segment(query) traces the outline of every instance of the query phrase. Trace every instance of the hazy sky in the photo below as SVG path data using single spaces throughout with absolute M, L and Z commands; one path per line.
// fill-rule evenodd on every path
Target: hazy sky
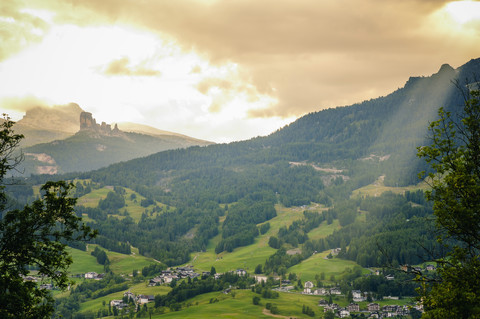
M 130 121 L 217 142 L 226 142 L 268 134 L 306 113 L 340 105 L 346 105 L 387 94 L 404 85 L 409 76 L 430 75 L 438 71 L 442 63 L 448 63 L 455 68 L 480 55 L 480 1 L 401 0 L 170 0 L 1 0 L 0 8 L 0 111 L 8 113 L 15 119 L 20 119 L 25 109 L 38 105 L 51 106 L 75 102 L 99 121 L 110 123 Z

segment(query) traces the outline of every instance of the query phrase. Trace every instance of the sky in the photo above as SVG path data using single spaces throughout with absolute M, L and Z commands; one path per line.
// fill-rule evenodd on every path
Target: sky
M 14 120 L 20 120 L 26 110 L 35 106 L 53 107 L 74 102 L 97 119 L 108 123 L 133 122 L 220 143 L 242 140 L 269 134 L 307 113 L 338 106 L 348 105 L 386 95 L 403 86 L 410 76 L 428 76 L 437 72 L 442 64 L 447 63 L 456 68 L 480 55 L 480 1 L 401 0 L 102 0 L 1 0 L 0 8 L 0 112 L 9 114 Z

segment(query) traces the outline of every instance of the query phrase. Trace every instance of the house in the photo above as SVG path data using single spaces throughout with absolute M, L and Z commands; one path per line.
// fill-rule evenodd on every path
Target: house
M 139 295 L 136 297 L 136 301 L 137 303 L 142 305 L 155 300 L 153 295 Z
M 388 280 L 394 280 L 394 276 L 392 275 L 387 275 L 384 277 Z
M 136 294 L 131 293 L 133 292 L 128 291 L 126 292 L 125 292 L 123 296 L 127 298 L 127 300 L 136 300 L 135 295 Z
M 320 299 L 318 305 L 319 306 L 324 306 L 328 305 L 328 301 L 324 299 Z
M 150 278 L 149 285 L 150 286 L 157 286 L 162 284 L 163 283 L 163 279 L 160 277 L 156 277 L 151 279 Z
M 314 295 L 326 295 L 327 293 L 327 289 L 323 288 L 317 288 L 319 289 L 315 289 L 313 292 Z
M 127 304 L 122 301 L 124 300 L 113 300 L 110 302 L 110 306 L 113 307 L 115 307 L 120 310 L 127 307 L 129 306 Z
M 86 273 L 85 274 L 85 278 L 88 279 L 96 279 L 98 275 L 96 272 L 88 272 Z
M 432 271 L 436 270 L 436 267 L 433 265 L 430 264 L 426 266 L 426 270 L 428 271 Z
M 305 288 L 313 288 L 314 286 L 314 284 L 310 281 L 306 281 L 304 285 Z
M 174 279 L 177 280 L 178 278 L 178 276 L 174 274 L 170 274 L 172 275 L 167 275 L 163 276 L 163 279 L 165 283 L 171 283 Z
M 382 311 L 387 312 L 393 313 L 397 311 L 398 306 L 396 305 L 386 305 L 382 307 Z
M 257 275 L 254 276 L 256 282 L 259 283 L 261 283 L 263 280 L 263 282 L 267 282 L 267 278 L 268 280 L 267 276 Z
M 328 304 L 328 305 L 324 307 L 324 312 L 333 311 L 331 312 L 335 312 L 341 307 L 337 304 L 333 303 L 334 304 Z
M 359 290 L 352 290 L 353 300 L 359 302 L 359 301 L 363 301 L 364 299 L 364 298 L 361 291 Z
M 341 318 L 345 318 L 350 317 L 350 313 L 349 311 L 345 309 L 341 309 L 339 313 L 339 315 Z
M 244 270 L 242 269 L 238 269 L 235 271 L 235 275 L 236 274 L 239 276 L 244 276 L 248 273 Z
M 304 288 L 304 289 L 303 293 L 306 294 L 312 294 L 311 288 Z
M 378 303 L 371 303 L 367 305 L 367 310 L 370 312 L 379 311 L 380 309 L 380 307 Z
M 336 287 L 330 289 L 330 294 L 335 295 L 340 295 L 341 293 L 341 292 L 340 288 Z
M 350 312 L 359 312 L 360 310 L 360 309 L 359 305 L 355 303 L 352 303 L 347 306 L 347 310 Z
M 23 277 L 23 280 L 26 281 L 34 282 L 38 282 L 38 278 L 31 276 L 27 276 Z

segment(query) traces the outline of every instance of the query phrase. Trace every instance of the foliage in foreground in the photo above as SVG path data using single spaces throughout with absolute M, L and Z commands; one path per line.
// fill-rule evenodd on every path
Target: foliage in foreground
M 23 279 L 28 275 L 31 268 L 38 270 L 38 275 L 50 281 L 58 288 L 65 289 L 68 285 L 67 270 L 72 261 L 66 250 L 66 242 L 83 239 L 91 239 L 96 233 L 81 223 L 81 218 L 76 216 L 73 209 L 76 200 L 68 196 L 73 185 L 61 182 L 47 182 L 41 189 L 41 198 L 26 206 L 21 210 L 16 210 L 5 212 L 5 200 L 4 188 L 0 188 L 0 211 L 4 217 L 0 220 L 0 318 L 49 318 L 53 311 L 53 299 L 48 291 L 39 287 L 35 282 Z M 0 138 L 0 180 L 2 184 L 6 173 L 19 163 L 19 158 L 12 155 L 22 136 L 14 134 L 12 127 L 13 123 L 7 117 L 1 125 Z
M 421 280 L 424 284 L 424 288 L 420 291 L 426 312 L 423 318 L 480 318 L 480 312 L 480 236 L 480 91 L 470 91 L 470 98 L 465 103 L 463 114 L 455 115 L 440 109 L 439 113 L 440 119 L 429 126 L 432 140 L 432 145 L 419 148 L 419 156 L 425 158 L 426 162 L 430 164 L 435 173 L 430 173 L 431 185 L 431 190 L 427 192 L 427 198 L 435 202 L 433 207 L 436 218 L 436 225 L 440 232 L 438 238 L 439 242 L 452 249 L 446 256 L 442 256 L 436 260 L 439 265 L 437 273 L 438 277 L 432 278 L 419 274 Z

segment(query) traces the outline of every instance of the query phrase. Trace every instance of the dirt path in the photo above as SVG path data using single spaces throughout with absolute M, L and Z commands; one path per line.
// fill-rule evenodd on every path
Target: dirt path
M 297 318 L 295 317 L 285 316 L 272 314 L 268 309 L 264 308 L 263 310 L 263 314 L 269 316 L 275 317 L 278 318 L 295 319 Z

